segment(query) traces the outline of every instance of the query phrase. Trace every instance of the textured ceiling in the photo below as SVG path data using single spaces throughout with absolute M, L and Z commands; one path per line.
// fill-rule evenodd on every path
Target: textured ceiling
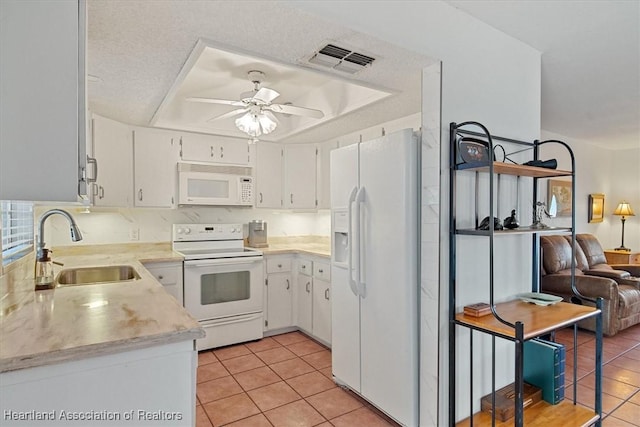
M 89 83 L 89 106 L 92 111 L 117 120 L 136 125 L 149 126 L 153 116 L 174 83 L 197 41 L 201 38 L 287 64 L 297 64 L 327 41 L 342 43 L 374 55 L 377 59 L 373 66 L 350 78 L 370 85 L 385 88 L 397 93 L 388 98 L 305 131 L 284 141 L 315 142 L 331 139 L 364 128 L 420 111 L 420 88 L 421 70 L 435 61 L 429 58 L 322 20 L 274 1 L 99 1 L 88 1 L 89 26 L 88 31 L 88 73 L 98 77 L 100 81 Z M 228 78 L 241 80 L 246 86 L 246 76 L 230 73 Z M 344 74 L 338 72 L 337 77 L 343 78 Z
M 613 148 L 640 147 L 640 1 L 636 0 L 552 0 L 517 0 L 506 1 L 484 0 L 446 0 L 452 5 L 537 49 L 542 52 L 542 97 L 541 126 L 546 130 Z

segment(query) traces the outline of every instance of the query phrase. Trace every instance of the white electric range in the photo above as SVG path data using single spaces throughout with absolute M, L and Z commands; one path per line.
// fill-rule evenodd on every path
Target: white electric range
M 242 224 L 173 224 L 173 249 L 184 256 L 184 305 L 188 312 L 198 320 L 207 333 L 206 337 L 196 341 L 198 350 L 223 346 L 263 338 L 263 255 L 261 251 L 244 247 Z

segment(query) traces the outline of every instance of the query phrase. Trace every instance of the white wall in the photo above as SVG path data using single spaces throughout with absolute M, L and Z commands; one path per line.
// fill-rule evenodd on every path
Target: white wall
M 432 358 L 423 361 L 423 366 L 440 364 L 439 377 L 426 377 L 421 385 L 421 426 L 446 425 L 448 413 L 448 260 L 448 123 L 470 120 L 480 121 L 496 134 L 520 139 L 533 140 L 539 136 L 540 124 L 540 84 L 541 80 L 540 53 L 445 3 L 438 1 L 413 2 L 409 1 L 342 1 L 339 8 L 332 2 L 309 1 L 301 2 L 292 1 L 293 5 L 341 24 L 406 48 L 442 60 L 442 173 L 440 220 L 440 285 L 423 290 L 432 300 L 431 306 L 439 304 L 439 312 L 431 310 L 432 319 L 423 318 L 422 327 L 428 327 L 425 322 L 439 319 L 439 330 L 423 338 L 440 345 L 440 362 Z M 483 268 L 488 261 L 485 242 L 477 240 L 465 242 L 468 251 L 459 255 L 466 264 L 465 268 L 473 280 L 465 283 L 465 293 L 460 292 L 459 307 L 470 302 L 476 302 L 481 290 L 487 290 L 486 274 Z M 502 265 L 499 280 L 503 287 L 500 292 L 507 296 L 530 287 L 529 267 L 507 264 Z M 457 408 L 457 418 L 465 417 L 468 406 L 468 385 L 465 372 L 468 366 L 466 362 L 458 365 L 459 373 Z M 512 344 L 507 352 L 499 348 L 498 371 L 498 384 L 513 381 Z M 498 256 L 509 256 L 526 261 L 529 254 L 529 241 L 507 241 Z M 477 339 L 476 372 L 487 372 L 486 363 L 480 363 L 489 353 L 486 341 Z M 484 376 L 478 380 L 474 396 L 476 409 L 479 409 L 479 397 L 488 391 L 491 382 Z M 468 342 L 468 331 L 458 331 L 460 343 Z M 468 358 L 465 348 L 461 345 L 458 353 L 461 360 Z M 431 211 L 423 210 L 423 221 L 425 214 L 434 215 Z M 434 250 L 430 255 L 437 259 L 439 254 Z
M 628 201 L 636 213 L 636 217 L 629 217 L 625 225 L 625 246 L 635 250 L 640 250 L 640 185 L 640 147 L 625 149 L 609 149 L 580 140 L 546 131 L 542 131 L 542 139 L 557 139 L 568 143 L 575 154 L 576 172 L 576 232 L 594 234 L 605 249 L 619 247 L 621 242 L 621 217 L 612 215 L 620 200 Z M 594 193 L 601 193 L 605 195 L 605 209 L 603 223 L 588 223 L 588 195 Z M 546 145 L 541 148 L 541 159 L 557 158 L 559 169 L 570 169 L 570 162 L 565 150 L 556 145 Z M 570 220 L 565 218 L 548 219 L 549 225 L 570 225 Z M 543 187 L 540 194 L 546 198 L 547 188 Z

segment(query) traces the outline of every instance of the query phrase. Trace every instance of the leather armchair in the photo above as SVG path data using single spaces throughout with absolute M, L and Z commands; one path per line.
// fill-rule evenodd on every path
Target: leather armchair
M 602 259 L 598 257 L 595 245 L 587 256 L 582 249 L 577 237 L 575 281 L 578 292 L 585 297 L 594 298 L 603 297 L 603 333 L 609 336 L 614 335 L 619 331 L 640 322 L 640 289 L 634 281 L 630 279 L 632 272 L 620 271 L 606 265 L 606 260 L 602 250 Z M 571 260 L 572 250 L 569 237 L 565 236 L 540 236 L 542 252 L 541 291 L 560 296 L 567 302 L 579 303 L 589 305 L 595 305 L 575 297 L 571 288 Z M 590 319 L 580 323 L 580 326 L 590 330 L 595 330 L 595 319 Z M 585 237 L 584 241 L 593 244 L 593 240 Z M 599 276 L 586 273 L 595 270 Z M 605 260 L 604 265 L 598 261 Z M 625 283 L 628 279 L 632 284 Z M 599 244 L 596 238 L 595 243 Z

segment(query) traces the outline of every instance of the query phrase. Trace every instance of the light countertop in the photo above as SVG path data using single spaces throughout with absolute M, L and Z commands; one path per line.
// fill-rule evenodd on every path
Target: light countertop
M 27 258 L 21 267 L 0 277 L 0 372 L 10 371 L 113 353 L 204 337 L 204 330 L 144 267 L 142 263 L 169 262 L 181 262 L 183 258 L 171 249 L 171 243 L 143 244 L 75 245 L 53 248 L 52 260 L 64 263 L 64 267 L 54 266 L 55 273 L 65 268 L 116 265 L 132 265 L 142 278 L 134 281 L 62 287 L 51 290 L 34 292 L 33 287 L 33 256 Z M 266 255 L 296 253 L 330 258 L 330 240 L 328 236 L 270 237 L 268 248 L 260 248 Z
M 58 250 L 54 247 L 53 260 L 65 263 L 64 267 L 55 267 L 56 272 L 63 268 L 129 264 L 134 267 L 142 278 L 134 281 L 63 287 L 45 291 L 34 292 L 32 275 L 3 285 L 2 289 L 9 289 L 0 302 L 0 372 L 50 364 L 199 338 L 204 337 L 204 330 L 143 266 L 141 262 L 182 261 L 181 257 L 171 250 L 170 245 L 152 244 L 148 245 L 116 245 L 80 246 Z M 5 282 L 11 280 L 3 276 Z
M 268 242 L 269 246 L 264 248 L 259 248 L 265 255 L 288 254 L 305 254 L 314 256 L 318 256 L 330 258 L 331 254 L 331 245 L 329 236 L 289 236 L 287 237 L 269 237 Z

